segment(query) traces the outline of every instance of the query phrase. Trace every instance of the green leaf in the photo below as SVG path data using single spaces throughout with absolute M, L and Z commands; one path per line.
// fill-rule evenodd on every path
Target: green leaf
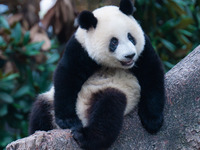
M 31 50 L 33 51 L 27 51 L 24 53 L 28 56 L 34 56 L 39 54 L 40 52 L 36 50 Z
M 23 44 L 26 45 L 27 45 L 30 39 L 30 32 L 28 30 L 24 35 Z
M 5 47 L 7 43 L 5 42 L 2 36 L 0 36 L 0 47 Z
M 28 85 L 26 85 L 22 87 L 15 93 L 14 97 L 16 98 L 19 98 L 28 94 L 30 94 L 30 89 Z
M 23 115 L 18 113 L 19 114 L 14 114 L 14 116 L 18 119 L 22 120 L 23 119 Z
M 5 116 L 8 112 L 7 104 L 1 104 L 0 107 L 0 117 L 1 117 Z
M 14 140 L 13 137 L 7 136 L 5 137 L 3 137 L 1 141 L 1 144 L 3 147 L 10 143 Z
M 56 62 L 57 60 L 58 62 L 59 57 L 60 57 L 58 53 L 55 53 L 52 55 L 51 56 L 46 62 L 47 64 L 51 64 Z
M 45 70 L 45 66 L 43 65 L 39 65 L 38 68 L 40 71 L 44 71 Z
M 19 102 L 19 105 L 23 107 L 20 109 L 20 110 L 24 112 L 26 112 L 30 111 L 30 107 L 31 109 L 30 102 L 29 104 L 27 100 L 25 100 L 27 101 L 23 100 Z M 19 119 L 20 119 L 20 118 L 19 117 Z
M 18 44 L 20 42 L 22 33 L 21 32 L 21 27 L 20 23 L 17 23 L 13 29 L 12 30 L 11 36 L 13 39 L 15 44 Z
M 19 77 L 19 74 L 18 73 L 14 73 L 14 74 L 9 75 L 2 80 L 2 81 L 6 81 L 13 80 L 18 77 Z
M 168 49 L 172 52 L 175 52 L 176 48 L 176 46 L 170 42 L 166 40 L 162 39 L 161 40 L 162 44 Z
M 187 36 L 192 37 L 193 33 L 189 32 L 188 30 L 184 30 L 180 29 L 179 32 Z
M 175 27 L 175 28 L 179 29 L 183 29 L 188 27 L 188 25 L 192 24 L 194 22 L 192 18 L 185 18 L 181 20 Z
M 1 100 L 7 103 L 11 103 L 14 102 L 14 98 L 13 100 L 12 96 L 9 95 L 9 94 L 1 92 L 0 95 L 0 100 Z
M 180 37 L 183 43 L 187 45 L 190 44 L 190 41 L 186 36 L 182 35 Z
M 39 54 L 40 52 L 40 50 L 42 46 L 44 43 L 44 41 L 40 42 L 34 43 L 31 43 L 25 46 L 26 50 L 25 54 L 29 56 L 33 56 Z
M 13 89 L 15 85 L 14 86 L 13 82 L 8 81 L 10 82 L 6 81 L 0 81 L 0 90 L 9 91 L 9 90 L 13 90 Z
M 163 32 L 167 31 L 168 32 L 170 30 L 177 24 L 175 19 L 171 19 L 167 21 L 161 26 L 161 28 Z
M 198 13 L 197 12 L 196 17 L 198 24 L 198 28 L 200 28 L 200 13 Z M 200 3 L 200 2 L 199 1 L 199 3 Z
M 5 51 L 6 54 L 10 54 L 14 52 L 13 51 L 10 47 L 7 47 Z
M 56 65 L 51 65 L 53 64 L 49 65 L 48 70 L 50 72 L 51 72 L 55 71 L 56 67 Z
M 6 19 L 4 18 L 6 17 L 0 16 L 0 27 L 2 28 L 9 29 L 10 27 Z
M 163 61 L 163 62 L 167 67 L 171 69 L 172 68 L 174 67 L 174 64 L 171 63 L 166 61 Z
M 148 3 L 148 1 L 144 0 L 139 0 L 136 2 L 140 5 L 142 5 Z
M 51 49 L 57 49 L 59 46 L 58 40 L 54 38 L 55 39 L 51 39 Z
M 183 7 L 182 9 L 180 5 L 179 7 L 179 4 L 173 0 L 168 0 L 169 4 L 170 8 L 171 7 L 180 15 L 186 14 L 186 13 L 183 9 Z
M 21 104 L 14 103 L 12 104 L 14 108 L 19 109 L 21 109 L 23 107 L 19 105 Z

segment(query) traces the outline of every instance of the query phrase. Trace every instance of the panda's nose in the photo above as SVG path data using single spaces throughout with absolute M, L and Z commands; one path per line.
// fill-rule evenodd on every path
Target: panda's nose
M 132 59 L 135 55 L 135 53 L 134 53 L 130 55 L 126 55 L 125 58 Z

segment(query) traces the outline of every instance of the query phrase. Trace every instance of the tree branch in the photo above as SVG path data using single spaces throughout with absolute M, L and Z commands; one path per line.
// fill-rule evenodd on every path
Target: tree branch
M 117 140 L 112 146 L 109 150 L 116 150 L 139 149 L 149 149 L 147 150 L 160 149 L 164 150 L 173 149 L 189 149 L 196 150 L 200 149 L 200 46 L 193 51 L 185 58 L 167 73 L 165 77 L 166 97 L 167 101 L 166 102 L 164 114 L 165 116 L 165 121 L 163 126 L 160 132 L 156 135 L 150 135 L 143 129 L 138 117 L 137 112 L 137 108 L 129 115 L 125 117 L 123 128 L 120 135 Z M 28 137 L 13 142 L 7 146 L 7 150 L 13 150 L 38 149 L 43 150 L 47 149 L 49 150 L 60 149 L 65 150 L 69 149 L 72 150 L 79 149 L 77 144 L 73 139 L 71 133 L 70 135 L 70 130 L 54 130 L 47 132 L 39 131 L 32 135 Z

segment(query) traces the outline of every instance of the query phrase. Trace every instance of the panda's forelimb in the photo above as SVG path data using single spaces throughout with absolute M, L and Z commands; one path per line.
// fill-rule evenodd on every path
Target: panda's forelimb
M 106 148 L 110 147 L 111 145 L 116 139 L 119 134 L 122 127 L 124 111 L 125 111 L 126 103 L 127 103 L 125 94 L 118 90 L 113 88 L 107 88 L 107 89 L 100 91 L 99 91 L 92 96 L 92 103 L 91 108 L 88 109 L 88 125 L 85 127 L 81 128 L 77 130 L 73 130 L 73 136 L 74 138 L 81 147 L 85 149 L 90 150 Z
M 63 56 L 58 65 L 55 72 L 54 77 L 54 85 L 55 89 L 54 102 L 55 111 L 56 123 L 62 128 L 69 128 L 78 122 L 80 122 L 76 114 L 75 109 L 75 105 L 78 93 L 80 90 L 83 84 L 100 66 L 99 66 L 90 58 L 81 45 L 76 39 L 73 35 L 72 37 L 66 46 L 66 49 Z
M 144 127 L 149 133 L 153 134 L 159 131 L 163 123 L 163 110 L 165 101 L 164 82 L 164 72 L 163 67 L 161 61 L 151 45 L 150 41 L 146 35 L 145 36 L 145 46 L 143 51 L 136 64 L 137 67 L 135 67 L 131 70 L 136 76 L 138 80 L 141 87 L 141 100 L 140 98 L 138 113 L 140 117 L 142 123 Z

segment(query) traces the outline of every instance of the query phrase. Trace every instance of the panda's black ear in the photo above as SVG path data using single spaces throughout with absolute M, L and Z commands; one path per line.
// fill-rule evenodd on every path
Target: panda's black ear
M 132 0 L 121 0 L 119 9 L 125 14 L 128 15 L 132 15 L 135 11 L 136 9 L 133 4 Z
M 96 28 L 97 23 L 97 19 L 92 12 L 88 11 L 84 11 L 82 12 L 81 12 L 78 18 L 78 22 L 81 28 L 88 30 L 93 27 L 94 28 Z

